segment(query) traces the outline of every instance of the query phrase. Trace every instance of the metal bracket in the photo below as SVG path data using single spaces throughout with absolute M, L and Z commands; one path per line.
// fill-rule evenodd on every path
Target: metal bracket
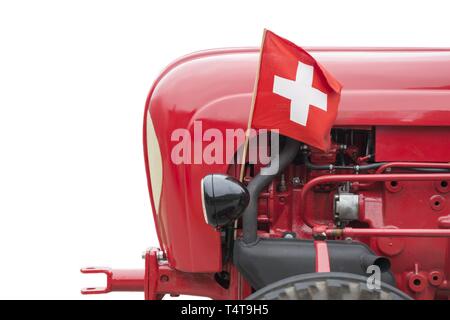
M 84 268 L 80 269 L 81 273 L 86 274 L 98 274 L 102 273 L 106 275 L 106 287 L 92 287 L 82 288 L 81 293 L 86 295 L 89 294 L 102 294 L 106 293 L 111 292 L 112 284 L 112 276 L 113 274 L 111 269 L 109 268 L 89 267 Z
M 103 294 L 108 293 L 114 291 L 144 291 L 144 275 L 145 271 L 141 269 L 115 269 L 96 267 L 87 267 L 80 270 L 83 274 L 106 274 L 106 287 L 93 287 L 83 288 L 81 291 L 82 294 Z

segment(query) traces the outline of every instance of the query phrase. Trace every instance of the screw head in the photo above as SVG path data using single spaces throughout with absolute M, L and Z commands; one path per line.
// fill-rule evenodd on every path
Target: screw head
M 286 232 L 283 236 L 283 238 L 288 239 L 295 239 L 296 237 L 295 233 L 291 232 Z
M 294 186 L 298 186 L 301 185 L 301 181 L 300 177 L 293 177 L 292 179 L 292 183 Z

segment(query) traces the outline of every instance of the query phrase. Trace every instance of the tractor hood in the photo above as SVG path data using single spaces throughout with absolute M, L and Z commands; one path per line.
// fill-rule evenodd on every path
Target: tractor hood
M 450 49 L 376 48 L 307 48 L 308 52 L 331 73 L 343 86 L 340 107 L 335 125 L 400 125 L 445 126 L 450 125 Z M 184 97 L 183 90 L 189 90 L 186 94 L 190 101 L 182 103 L 183 112 L 196 112 L 200 108 L 223 99 L 239 97 L 241 101 L 249 101 L 240 107 L 249 109 L 258 60 L 258 48 L 241 48 L 239 49 L 218 49 L 191 54 L 180 59 L 166 69 L 161 78 L 164 82 L 171 81 L 170 87 L 177 85 L 175 93 Z

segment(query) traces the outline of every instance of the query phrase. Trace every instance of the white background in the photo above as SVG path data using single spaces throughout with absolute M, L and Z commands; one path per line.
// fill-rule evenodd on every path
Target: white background
M 450 25 L 449 10 L 444 1 L 308 1 L 129 1 L 2 1 L 0 5 L 0 298 L 64 299 L 119 298 L 142 298 L 143 294 L 118 293 L 101 296 L 82 297 L 78 292 L 82 286 L 101 285 L 104 279 L 93 276 L 81 276 L 78 269 L 83 266 L 143 267 L 141 252 L 148 247 L 157 245 L 148 197 L 142 148 L 142 123 L 144 104 L 148 90 L 161 69 L 180 55 L 207 48 L 237 46 L 258 46 L 264 26 L 302 46 L 450 46 Z

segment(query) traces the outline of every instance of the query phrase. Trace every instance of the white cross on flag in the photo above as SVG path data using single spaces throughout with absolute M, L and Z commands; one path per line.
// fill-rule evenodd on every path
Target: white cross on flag
M 261 49 L 259 70 L 257 76 L 251 115 L 251 125 L 255 128 L 277 129 L 282 134 L 306 143 L 317 148 L 324 150 L 328 149 L 330 145 L 330 130 L 336 118 L 342 85 L 329 73 L 310 55 L 306 51 L 285 39 L 281 38 L 270 31 L 265 30 Z

